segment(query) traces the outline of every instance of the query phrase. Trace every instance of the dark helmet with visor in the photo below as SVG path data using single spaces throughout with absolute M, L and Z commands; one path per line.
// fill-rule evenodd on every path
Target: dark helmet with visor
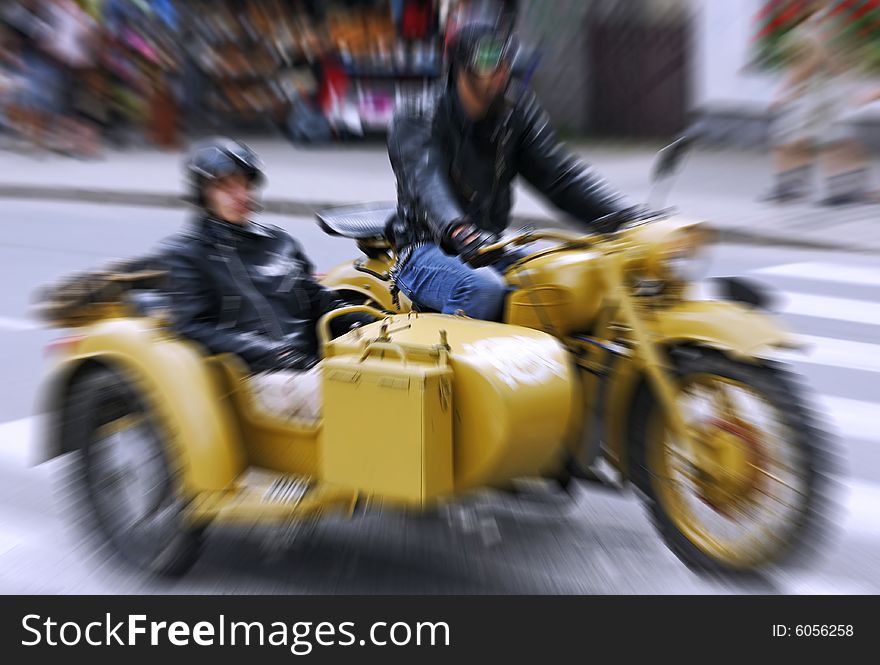
M 512 66 L 518 50 L 518 43 L 514 34 L 515 15 L 505 8 L 504 4 L 490 3 L 481 3 L 471 10 L 466 11 L 458 28 L 451 37 L 448 46 L 449 63 L 453 72 L 462 69 L 479 76 L 490 75 L 503 65 Z
M 200 206 L 205 206 L 203 193 L 204 187 L 207 183 L 220 178 L 239 173 L 243 174 L 255 187 L 261 187 L 265 182 L 262 161 L 250 147 L 239 141 L 222 137 L 215 137 L 197 143 L 191 150 L 185 166 L 189 182 L 189 200 Z

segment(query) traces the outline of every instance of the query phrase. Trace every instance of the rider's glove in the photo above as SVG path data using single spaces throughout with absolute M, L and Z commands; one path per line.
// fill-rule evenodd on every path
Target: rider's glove
M 465 222 L 452 227 L 448 235 L 446 245 L 466 263 L 474 267 L 481 267 L 492 262 L 488 257 L 479 253 L 480 249 L 496 241 L 498 236 L 482 229 L 471 223 Z

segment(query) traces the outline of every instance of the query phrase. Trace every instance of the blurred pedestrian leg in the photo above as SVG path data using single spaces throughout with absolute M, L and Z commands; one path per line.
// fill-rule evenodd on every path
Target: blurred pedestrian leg
M 812 188 L 814 152 L 809 140 L 799 139 L 788 142 L 781 142 L 773 146 L 771 150 L 774 170 L 774 181 L 770 191 L 763 196 L 762 200 L 773 202 L 789 202 L 803 199 L 808 196 Z
M 823 205 L 842 205 L 869 202 L 869 183 L 870 165 L 868 153 L 861 141 L 855 138 L 849 138 L 826 144 L 821 151 L 821 158 L 825 175 L 825 196 L 819 203 Z
M 841 99 L 845 107 L 838 125 L 833 127 L 821 153 L 821 157 L 826 175 L 826 197 L 820 202 L 825 205 L 842 205 L 854 203 L 880 202 L 880 193 L 870 190 L 870 174 L 871 156 L 864 143 L 858 135 L 854 116 L 856 109 L 876 101 L 880 100 L 880 89 L 858 95 L 854 89 L 841 91 Z
M 845 42 L 828 3 L 813 0 L 805 5 L 803 19 L 785 36 L 786 71 L 782 86 L 772 107 L 776 113 L 771 132 L 775 174 L 775 183 L 766 200 L 787 202 L 805 197 L 810 192 L 813 163 L 820 162 L 824 178 L 824 196 L 819 203 L 823 205 L 844 205 L 869 201 L 869 156 L 857 134 L 852 115 L 857 105 L 857 59 Z

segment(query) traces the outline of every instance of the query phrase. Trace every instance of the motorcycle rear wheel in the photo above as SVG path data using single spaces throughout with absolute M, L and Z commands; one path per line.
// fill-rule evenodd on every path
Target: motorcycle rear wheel
M 672 352 L 678 383 L 677 398 L 698 439 L 696 456 L 675 443 L 653 394 L 644 385 L 636 398 L 630 428 L 630 445 L 633 452 L 632 477 L 662 538 L 677 557 L 696 572 L 725 575 L 743 575 L 799 563 L 819 545 L 827 528 L 833 463 L 828 441 L 818 427 L 793 377 L 780 365 L 739 362 L 712 350 L 688 348 Z M 705 391 L 712 406 L 701 411 L 686 402 Z M 761 418 L 759 406 L 772 413 L 773 423 Z

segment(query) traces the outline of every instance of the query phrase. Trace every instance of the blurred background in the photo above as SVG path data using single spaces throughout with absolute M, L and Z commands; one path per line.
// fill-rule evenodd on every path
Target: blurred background
M 180 583 L 160 582 L 111 566 L 67 532 L 63 503 L 52 500 L 53 464 L 29 468 L 28 447 L 41 423 L 37 394 L 47 344 L 56 336 L 29 317 L 30 300 L 36 287 L 115 258 L 141 255 L 185 223 L 181 156 L 192 139 L 220 133 L 247 140 L 266 162 L 265 219 L 292 232 L 322 272 L 358 254 L 352 242 L 323 235 L 312 220 L 315 208 L 396 197 L 383 137 L 396 100 L 403 95 L 422 95 L 444 79 L 444 46 L 465 2 L 437 0 L 0 0 L 0 362 L 6 379 L 0 387 L 0 592 L 637 593 L 879 593 L 880 582 L 880 436 L 876 427 L 880 346 L 880 238 L 877 155 L 880 148 L 880 0 L 521 0 L 505 4 L 516 13 L 522 47 L 518 65 L 572 149 L 636 202 L 647 199 L 655 150 L 684 131 L 701 136 L 669 199 L 686 215 L 709 219 L 720 233 L 708 276 L 745 275 L 775 289 L 783 321 L 809 342 L 808 352 L 788 358 L 805 380 L 846 457 L 845 510 L 827 559 L 810 572 L 733 588 L 694 577 L 665 549 L 634 497 L 583 491 L 565 509 L 550 506 L 525 515 L 500 503 L 443 521 L 382 514 L 354 523 L 324 523 L 295 552 L 266 558 L 259 537 L 217 533 L 207 556 Z M 569 224 L 527 188 L 518 187 L 513 223 Z
M 0 9 L 0 116 L 4 132 L 47 148 L 62 149 L 72 128 L 90 136 L 74 153 L 94 155 L 105 142 L 113 146 L 150 145 L 173 150 L 187 135 L 236 130 L 278 131 L 294 141 L 327 142 L 383 132 L 397 97 L 416 93 L 442 77 L 445 41 L 467 1 L 449 0 L 213 0 L 4 0 Z M 522 40 L 521 65 L 560 129 L 569 134 L 639 138 L 671 136 L 699 119 L 713 140 L 754 146 L 767 141 L 768 109 L 786 67 L 788 40 L 813 4 L 831 7 L 836 41 L 855 54 L 853 68 L 867 86 L 880 85 L 880 5 L 874 0 L 744 0 L 718 4 L 703 0 L 629 0 L 555 1 L 519 0 L 506 2 L 517 15 Z M 869 144 L 880 145 L 876 107 L 857 119 Z

